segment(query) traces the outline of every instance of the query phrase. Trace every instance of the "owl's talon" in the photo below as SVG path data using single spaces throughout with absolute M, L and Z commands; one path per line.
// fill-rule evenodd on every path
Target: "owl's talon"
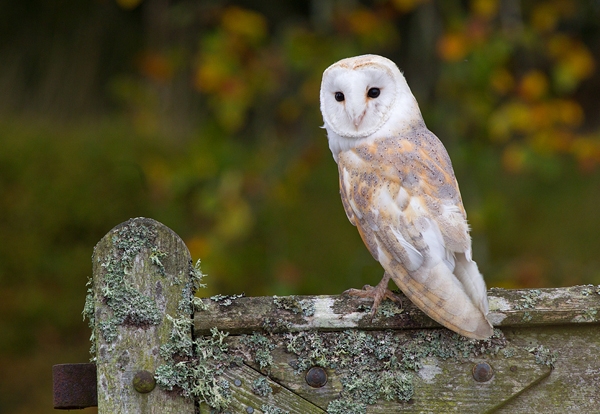
M 397 295 L 387 288 L 390 277 L 386 273 L 378 285 L 375 288 L 369 285 L 365 285 L 362 290 L 356 289 L 349 289 L 343 292 L 344 294 L 364 298 L 373 298 L 373 303 L 370 314 L 372 319 L 376 315 L 378 307 L 384 299 L 388 299 L 396 303 L 399 303 L 402 307 L 402 299 Z

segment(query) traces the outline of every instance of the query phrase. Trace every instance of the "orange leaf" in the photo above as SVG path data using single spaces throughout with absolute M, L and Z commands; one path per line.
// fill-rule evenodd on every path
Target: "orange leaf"
M 437 49 L 439 56 L 444 60 L 451 62 L 459 61 L 465 57 L 469 50 L 468 40 L 464 34 L 460 33 L 446 33 L 438 40 Z

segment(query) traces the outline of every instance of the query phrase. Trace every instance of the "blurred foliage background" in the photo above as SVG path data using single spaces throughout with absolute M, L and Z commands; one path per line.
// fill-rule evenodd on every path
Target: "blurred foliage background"
M 338 194 L 337 169 L 329 151 L 319 111 L 318 94 L 322 70 L 340 58 L 367 53 L 383 54 L 398 63 L 418 100 L 428 126 L 444 142 L 452 158 L 472 228 L 474 255 L 490 287 L 547 287 L 600 282 L 600 105 L 600 1 L 538 0 L 449 0 L 297 1 L 86 0 L 0 2 L 0 372 L 0 413 L 52 413 L 51 364 L 88 361 L 88 329 L 81 317 L 93 246 L 114 226 L 134 216 L 153 217 L 175 230 L 186 242 L 195 260 L 201 257 L 208 287 L 201 295 L 244 293 L 248 295 L 335 294 L 348 288 L 377 283 L 382 273 L 345 217 Z

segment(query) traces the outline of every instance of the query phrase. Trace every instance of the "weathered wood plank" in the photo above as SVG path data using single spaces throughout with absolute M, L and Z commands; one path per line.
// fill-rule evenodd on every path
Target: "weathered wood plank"
M 250 367 L 243 365 L 239 367 L 233 367 L 225 372 L 223 376 L 230 382 L 231 402 L 227 409 L 231 413 L 259 413 L 277 409 L 279 413 L 298 414 L 322 414 L 326 412 L 293 392 L 285 388 L 265 375 Z M 211 409 L 205 404 L 201 404 L 201 414 L 211 414 Z
M 385 414 L 392 412 L 420 413 L 427 412 L 492 412 L 551 374 L 551 367 L 537 360 L 535 355 L 520 347 L 515 347 L 498 338 L 495 346 L 489 343 L 480 349 L 477 341 L 457 341 L 450 333 L 416 342 L 409 332 L 397 331 L 389 335 L 374 334 L 375 341 L 368 341 L 370 334 L 357 337 L 356 349 L 345 348 L 342 353 L 330 352 L 332 345 L 344 340 L 342 333 L 336 332 L 314 335 L 307 358 L 312 353 L 327 355 L 327 359 L 318 363 L 326 366 L 327 383 L 319 388 L 310 387 L 305 379 L 307 368 L 297 361 L 298 355 L 289 351 L 290 337 L 282 334 L 269 335 L 269 340 L 274 347 L 270 353 L 273 362 L 262 369 L 263 373 L 287 389 L 325 410 L 329 411 L 331 403 L 353 392 L 349 383 L 360 381 L 359 377 L 372 374 L 378 377 L 387 375 L 406 380 L 411 392 L 406 395 L 408 401 L 378 399 L 364 406 L 367 413 Z M 365 358 L 362 366 L 354 364 L 369 353 L 386 352 L 386 347 L 395 344 L 394 355 L 389 361 L 384 361 L 381 367 L 364 365 L 371 363 L 378 364 L 379 357 Z M 479 382 L 474 378 L 473 369 L 476 364 L 484 362 L 491 366 L 491 378 Z M 229 341 L 232 347 L 246 349 L 250 341 L 233 336 Z M 345 399 L 345 404 L 360 404 L 359 400 L 368 401 L 371 397 L 359 393 Z M 400 363 L 394 366 L 392 358 L 401 359 L 404 353 L 408 362 Z M 380 383 L 382 387 L 398 385 L 394 380 Z M 248 362 L 258 370 L 262 367 L 250 357 Z M 430 351 L 424 353 L 414 347 L 431 347 Z M 450 347 L 459 345 L 463 350 L 456 352 Z M 376 390 L 364 390 L 365 394 L 379 392 Z M 347 356 L 353 352 L 357 355 L 356 359 Z M 299 364 L 303 367 L 300 373 L 297 368 Z M 315 348 L 317 343 L 325 349 Z M 388 368 L 383 368 L 389 363 L 393 364 Z M 331 360 L 340 358 L 334 364 Z M 336 369 L 330 365 L 340 365 Z M 390 394 L 397 396 L 397 391 Z
M 498 414 L 531 413 L 561 414 L 566 413 L 600 413 L 600 329 L 595 326 L 580 324 L 549 326 L 534 328 L 517 328 L 505 330 L 506 337 L 515 346 L 527 349 L 539 349 L 543 346 L 547 356 L 555 359 L 553 372 L 538 385 L 526 391 L 521 395 L 497 411 Z
M 127 413 L 195 413 L 194 401 L 153 387 L 155 369 L 165 362 L 161 356 L 160 347 L 168 342 L 171 331 L 171 323 L 167 321 L 166 316 L 177 317 L 183 288 L 189 285 L 191 260 L 189 252 L 181 239 L 167 227 L 151 219 L 140 218 L 130 220 L 112 229 L 95 247 L 93 258 L 93 277 L 92 284 L 94 311 L 92 315 L 96 342 L 96 360 L 98 376 L 98 412 L 102 414 Z M 147 370 L 147 378 L 135 376 Z M 188 316 L 192 316 L 190 306 Z
M 403 309 L 388 301 L 384 301 L 375 318 L 371 319 L 369 314 L 371 302 L 369 300 L 343 295 L 333 296 L 244 297 L 226 297 L 220 296 L 202 299 L 208 309 L 196 313 L 194 319 L 196 334 L 207 334 L 212 326 L 216 326 L 233 334 L 261 331 L 273 332 L 284 331 L 294 332 L 311 330 L 322 331 L 332 331 L 350 329 L 377 330 L 388 329 L 419 329 L 440 326 L 425 315 L 407 299 L 403 300 Z M 600 287 L 588 285 L 565 288 L 512 290 L 494 289 L 489 290 L 490 310 L 489 318 L 494 326 L 501 327 L 537 326 L 542 325 L 599 323 L 600 319 Z

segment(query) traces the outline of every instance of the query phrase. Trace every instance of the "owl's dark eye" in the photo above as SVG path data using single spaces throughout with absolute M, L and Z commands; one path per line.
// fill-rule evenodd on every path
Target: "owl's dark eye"
M 370 88 L 368 91 L 367 96 L 370 98 L 377 98 L 380 94 L 380 89 L 378 88 Z
M 345 100 L 344 94 L 341 92 L 337 92 L 336 91 L 335 96 L 336 101 L 341 102 Z

